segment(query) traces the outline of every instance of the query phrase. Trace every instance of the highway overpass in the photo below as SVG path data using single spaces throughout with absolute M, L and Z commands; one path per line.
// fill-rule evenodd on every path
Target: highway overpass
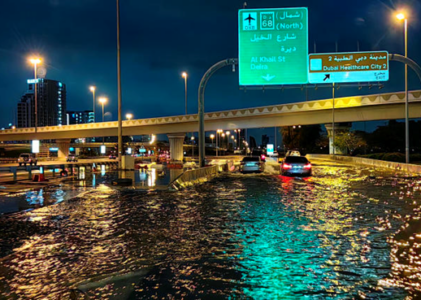
M 220 128 L 226 129 L 276 127 L 299 125 L 324 124 L 332 122 L 332 98 L 312 101 L 234 110 L 205 113 L 205 131 L 213 131 Z M 397 119 L 404 119 L 404 93 L 389 93 L 384 94 L 348 97 L 339 98 L 335 99 L 335 122 L 352 122 Z M 117 136 L 117 122 L 103 122 L 98 123 L 58 126 L 39 127 L 36 134 L 34 128 L 26 128 L 6 129 L 0 131 L 0 141 L 64 139 L 110 136 Z M 169 134 L 187 132 L 194 132 L 198 130 L 198 114 L 189 115 L 173 116 L 123 121 L 123 135 Z M 410 110 L 410 118 L 421 118 L 421 90 L 409 92 Z
M 232 130 L 239 128 L 243 129 L 271 127 L 279 127 L 297 125 L 332 124 L 332 111 L 333 103 L 332 98 L 312 101 L 234 110 L 205 113 L 205 131 L 214 131 L 220 128 Z M 335 98 L 335 123 L 401 119 L 405 118 L 404 109 L 405 97 L 404 92 L 372 95 Z M 39 127 L 36 133 L 34 128 L 24 128 L 8 129 L 0 131 L 0 141 L 39 140 L 48 140 L 55 139 L 59 148 L 59 157 L 66 155 L 70 146 L 70 139 L 109 136 L 117 136 L 117 122 L 96 123 L 60 126 Z M 198 128 L 198 114 L 189 115 L 173 116 L 123 121 L 123 135 L 168 134 L 170 144 L 171 158 L 178 160 L 182 158 L 184 137 L 186 132 L 196 132 Z M 410 118 L 421 118 L 421 90 L 409 92 L 410 111 Z

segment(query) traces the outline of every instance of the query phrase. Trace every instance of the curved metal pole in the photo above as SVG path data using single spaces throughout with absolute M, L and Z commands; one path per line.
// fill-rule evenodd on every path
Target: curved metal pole
M 238 59 L 234 58 L 223 60 L 215 64 L 209 68 L 202 78 L 199 86 L 198 93 L 198 105 L 199 127 L 199 159 L 200 167 L 205 167 L 205 140 L 204 117 L 204 94 L 207 83 L 212 75 L 217 71 L 223 67 L 231 65 L 238 65 Z
M 404 56 L 397 54 L 389 54 L 389 60 L 393 61 L 397 61 L 405 64 L 412 68 L 415 72 L 421 81 L 421 67 L 414 61 L 409 58 L 407 58 Z

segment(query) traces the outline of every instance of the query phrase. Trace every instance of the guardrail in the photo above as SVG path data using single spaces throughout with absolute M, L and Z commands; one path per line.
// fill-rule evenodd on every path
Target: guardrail
M 412 173 L 421 174 L 421 165 L 408 164 L 404 163 L 395 162 L 387 161 L 357 157 L 334 155 L 313 154 L 309 154 L 306 156 L 310 159 L 328 159 L 335 160 L 343 162 L 348 162 L 361 165 L 370 166 L 376 168 L 384 168 L 393 170 L 398 171 L 402 171 L 408 173 Z
M 44 172 L 51 170 L 54 178 L 55 177 L 57 169 L 64 170 L 68 169 L 70 174 L 68 175 L 73 175 L 73 170 L 82 167 L 89 168 L 93 169 L 93 164 L 98 165 L 118 165 L 118 161 L 103 161 L 101 162 L 94 162 L 88 163 L 84 162 L 80 163 L 61 163 L 53 165 L 48 165 L 26 166 L 20 166 L 0 167 L 0 172 L 4 172 L 11 173 L 15 182 L 17 180 L 18 172 L 21 171 L 27 172 L 27 178 L 31 181 L 33 171 L 39 171 L 42 167 Z
M 213 166 L 207 167 L 191 170 L 186 171 L 178 177 L 169 185 L 170 189 L 179 190 L 189 186 L 205 182 L 218 175 L 220 166 L 217 165 Z

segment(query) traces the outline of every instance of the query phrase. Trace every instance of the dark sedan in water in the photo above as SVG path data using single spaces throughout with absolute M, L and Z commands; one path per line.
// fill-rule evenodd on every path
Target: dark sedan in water
M 282 162 L 280 167 L 282 176 L 283 175 L 298 175 L 311 176 L 312 172 L 312 166 L 311 164 L 306 157 L 300 156 L 287 156 Z

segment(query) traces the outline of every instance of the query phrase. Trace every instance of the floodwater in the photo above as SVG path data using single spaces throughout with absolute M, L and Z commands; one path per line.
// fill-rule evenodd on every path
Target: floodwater
M 421 197 L 420 193 L 421 179 L 327 162 L 318 162 L 312 178 L 289 178 L 274 174 L 236 174 L 224 175 L 200 186 L 177 192 L 128 190 L 115 190 L 99 183 L 95 189 L 88 188 L 78 197 L 52 205 L 0 216 L 0 299 L 296 299 L 414 299 L 421 294 L 421 258 Z
M 106 166 L 102 165 L 99 172 L 93 173 L 84 167 L 75 170 L 75 178 L 71 178 L 58 184 L 54 184 L 50 186 L 40 186 L 33 188 L 29 185 L 23 188 L 23 184 L 18 184 L 17 188 L 12 188 L 13 192 L 3 191 L 0 187 L 0 215 L 25 210 L 30 210 L 59 203 L 63 201 L 71 199 L 77 196 L 81 193 L 92 189 L 104 184 L 111 185 L 113 179 L 118 178 L 119 174 Z M 170 182 L 181 174 L 183 170 L 172 170 L 143 169 L 134 171 L 127 171 L 119 175 L 132 179 L 134 189 L 150 189 L 154 190 L 167 189 Z M 61 171 L 57 169 L 57 174 Z

